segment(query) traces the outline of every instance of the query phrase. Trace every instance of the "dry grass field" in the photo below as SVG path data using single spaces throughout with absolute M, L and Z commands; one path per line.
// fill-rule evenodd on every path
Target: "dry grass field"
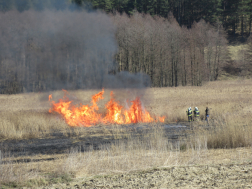
M 86 188 L 100 186 L 105 188 L 116 187 L 109 184 L 109 179 L 104 179 L 115 177 L 109 175 L 142 174 L 142 170 L 152 170 L 153 174 L 159 171 L 173 167 L 181 171 L 180 167 L 205 166 L 212 166 L 217 165 L 228 171 L 227 165 L 236 165 L 243 171 L 251 162 L 252 153 L 251 149 L 252 139 L 251 115 L 252 111 L 252 80 L 229 80 L 207 83 L 200 87 L 154 88 L 143 90 L 115 90 L 115 97 L 122 102 L 128 97 L 134 97 L 139 94 L 144 101 L 144 105 L 149 112 L 156 115 L 166 115 L 165 124 L 187 123 L 186 111 L 188 107 L 198 107 L 201 114 L 201 120 L 195 121 L 191 124 L 191 130 L 188 130 L 188 137 L 174 144 L 165 138 L 162 124 L 150 124 L 153 130 L 140 138 L 133 137 L 124 127 L 113 125 L 110 130 L 102 125 L 95 126 L 88 130 L 84 128 L 70 128 L 59 115 L 47 113 L 50 107 L 48 100 L 49 93 L 32 93 L 13 95 L 0 95 L 0 141 L 27 140 L 35 138 L 48 138 L 52 137 L 51 133 L 61 133 L 76 140 L 81 136 L 94 136 L 101 135 L 105 137 L 109 134 L 118 139 L 116 143 L 110 145 L 102 144 L 100 150 L 91 149 L 83 153 L 77 149 L 73 149 L 63 154 L 38 154 L 31 156 L 23 156 L 15 157 L 10 154 L 0 154 L 0 188 L 17 187 L 27 186 L 35 188 L 45 186 L 49 186 L 62 188 L 75 185 L 61 183 L 73 183 L 80 182 L 79 186 Z M 99 91 L 93 90 L 87 91 L 69 91 L 71 99 L 76 103 L 89 104 L 91 95 Z M 147 181 L 151 185 L 127 185 L 126 180 L 123 186 L 127 188 L 146 188 L 150 187 L 163 188 L 168 187 Z M 204 119 L 204 111 L 207 105 L 210 109 L 210 119 L 208 123 Z M 53 91 L 52 96 L 55 101 L 63 96 L 63 91 Z M 105 100 L 97 104 L 102 107 L 109 98 L 110 89 L 105 89 Z M 200 185 L 195 181 L 191 187 L 200 188 L 207 185 Z M 220 184 L 208 183 L 213 187 L 223 186 Z M 31 159 L 27 164 L 20 159 Z M 96 181 L 91 184 L 86 183 L 91 180 Z M 129 141 L 122 140 L 126 137 Z M 101 112 L 106 111 L 101 108 Z M 194 174 L 189 171 L 188 174 Z M 251 174 L 249 170 L 249 179 Z

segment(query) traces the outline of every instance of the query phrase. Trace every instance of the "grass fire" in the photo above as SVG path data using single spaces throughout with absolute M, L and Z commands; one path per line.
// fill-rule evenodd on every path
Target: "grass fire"
M 141 178 L 143 171 L 155 168 L 150 174 L 150 180 L 157 174 L 163 178 L 155 177 L 157 188 L 168 188 L 165 179 L 174 178 L 169 184 L 174 188 L 171 184 L 182 181 L 170 174 L 169 169 L 185 173 L 182 178 L 189 178 L 185 182 L 197 173 L 200 177 L 192 181 L 192 185 L 197 186 L 200 179 L 208 178 L 211 185 L 216 181 L 210 178 L 215 174 L 223 180 L 225 184 L 232 185 L 234 180 L 222 178 L 222 175 L 230 174 L 230 178 L 237 177 L 239 181 L 244 182 L 242 178 L 247 177 L 250 183 L 251 171 L 251 156 L 252 132 L 251 121 L 252 103 L 251 99 L 252 89 L 252 79 L 209 82 L 202 87 L 182 86 L 174 88 L 149 88 L 129 94 L 127 90 L 113 89 L 112 94 L 107 88 L 103 91 L 93 89 L 89 90 L 53 91 L 41 93 L 29 93 L 13 95 L 0 95 L 0 140 L 0 148 L 2 155 L 0 159 L 0 182 L 3 187 L 9 188 L 13 182 L 18 188 L 27 187 L 39 188 L 59 185 L 59 188 L 73 188 L 79 178 L 80 186 L 89 184 L 87 188 L 99 186 L 96 175 L 113 175 L 118 173 L 127 179 L 122 183 L 123 188 L 133 185 L 129 179 Z M 95 113 L 100 116 L 96 126 L 87 127 L 82 121 L 73 123 L 74 127 L 69 125 L 64 119 L 57 119 L 61 117 L 54 109 L 59 102 L 66 103 L 65 112 L 89 109 L 88 113 Z M 142 112 L 148 112 L 152 117 L 154 123 L 144 124 L 110 124 L 115 122 L 105 122 L 108 115 L 125 121 L 125 110 L 133 109 L 133 103 L 140 105 Z M 185 111 L 189 105 L 198 107 L 203 117 L 205 105 L 211 108 L 209 124 L 203 119 L 193 122 L 190 130 Z M 155 123 L 159 119 L 153 115 L 165 115 L 165 123 Z M 112 107 L 119 107 L 120 115 L 108 110 Z M 109 180 L 103 180 L 107 184 L 116 185 Z M 95 124 L 90 120 L 89 125 Z M 111 178 L 103 176 L 98 178 Z M 47 113 L 50 108 L 52 113 Z M 129 97 L 129 101 L 123 101 Z M 94 178 L 94 182 L 88 182 Z M 70 117 L 74 117 L 72 113 Z
M 89 127 L 95 125 L 99 123 L 106 124 L 126 124 L 139 123 L 160 122 L 164 122 L 165 116 L 162 117 L 158 116 L 151 116 L 149 112 L 143 107 L 140 97 L 136 97 L 134 101 L 126 101 L 126 108 L 120 104 L 115 100 L 113 91 L 110 92 L 110 101 L 106 103 L 105 107 L 106 111 L 105 115 L 99 113 L 99 108 L 97 104 L 98 101 L 104 99 L 103 95 L 104 93 L 104 89 L 96 94 L 92 95 L 91 106 L 87 105 L 80 104 L 79 106 L 74 106 L 67 96 L 68 91 L 62 90 L 65 92 L 64 97 L 57 102 L 51 100 L 53 95 L 49 95 L 49 100 L 52 106 L 49 110 L 50 113 L 56 112 L 63 116 L 67 124 L 71 126 L 80 126 Z
M 152 1 L 139 1 L 49 0 L 43 1 L 19 0 L 1 0 L 0 13 L 0 99 L 0 188 L 63 188 L 228 188 L 252 188 L 252 67 L 251 0 L 226 1 L 222 0 L 188 1 Z

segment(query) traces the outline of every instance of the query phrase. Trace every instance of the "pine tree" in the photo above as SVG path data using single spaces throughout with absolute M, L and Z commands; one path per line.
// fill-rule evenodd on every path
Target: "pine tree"
M 48 0 L 42 0 L 44 1 L 38 0 L 33 0 L 33 8 L 36 10 L 40 11 L 45 9 L 46 8 L 50 8 L 48 7 L 49 5 Z
M 22 12 L 26 10 L 29 10 L 32 6 L 31 0 L 15 0 L 14 3 L 15 8 L 19 11 Z
M 112 0 L 105 0 L 105 9 L 104 9 L 107 13 L 112 12 L 113 8 Z
M 70 3 L 65 0 L 50 0 L 52 7 L 58 10 L 63 10 L 67 8 L 69 4 Z
M 145 2 L 147 3 L 146 6 L 146 12 L 144 13 L 149 13 L 151 15 L 156 15 L 157 13 L 157 0 L 149 0 Z
M 0 0 L 0 11 L 6 12 L 7 11 L 11 10 L 13 6 L 14 2 L 13 4 L 13 0 L 7 0 L 9 1 L 5 0 Z
M 246 32 L 247 28 L 247 24 L 246 24 L 249 19 L 250 19 L 251 9 L 251 0 L 241 0 L 239 1 L 238 14 L 239 18 L 241 26 L 240 25 L 241 29 L 241 34 L 242 38 L 244 34 L 244 29 Z
M 222 2 L 223 10 L 223 16 L 225 17 L 225 21 L 224 26 L 226 30 L 230 29 L 232 30 L 232 34 L 235 36 L 237 26 L 238 18 L 238 9 L 239 1 L 235 0 L 227 0 Z
M 250 1 L 249 10 L 249 33 L 250 35 L 252 31 L 251 31 L 252 17 L 252 0 Z
M 223 10 L 221 6 L 221 0 L 203 0 L 205 1 L 201 1 L 202 12 L 201 13 L 202 16 L 200 17 L 207 21 L 213 24 L 214 23 L 219 19 L 220 21 Z
M 159 15 L 163 17 L 167 17 L 167 16 L 169 12 L 169 1 L 167 0 L 158 0 Z

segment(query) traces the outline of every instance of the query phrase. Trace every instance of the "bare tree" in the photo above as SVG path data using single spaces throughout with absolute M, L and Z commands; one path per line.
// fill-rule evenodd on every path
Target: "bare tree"
M 167 19 L 157 16 L 153 17 L 147 14 L 134 13 L 134 15 L 129 17 L 125 15 L 116 14 L 115 23 L 117 27 L 117 40 L 119 43 L 119 52 L 116 57 L 120 67 L 119 71 L 142 72 L 147 73 L 151 78 L 153 86 L 163 87 L 163 86 L 194 85 L 198 86 L 202 85 L 202 81 L 215 80 L 218 78 L 222 65 L 225 61 L 225 47 L 226 43 L 225 36 L 220 24 L 215 27 L 202 20 L 198 23 L 194 23 L 191 29 L 184 27 L 180 27 L 176 20 L 170 12 Z
M 20 13 L 14 10 L 4 13 L 0 13 L 1 26 L 0 33 L 0 43 L 4 50 L 0 52 L 0 70 L 6 69 L 1 75 L 1 93 L 5 92 L 7 88 L 11 88 L 11 85 L 15 85 L 15 92 L 28 91 L 35 91 L 66 88 L 67 89 L 90 88 L 102 88 L 103 78 L 114 65 L 114 56 L 117 51 L 117 47 L 114 35 L 115 28 L 109 16 L 100 12 L 89 13 L 84 11 L 54 11 L 45 10 L 40 12 L 31 10 Z

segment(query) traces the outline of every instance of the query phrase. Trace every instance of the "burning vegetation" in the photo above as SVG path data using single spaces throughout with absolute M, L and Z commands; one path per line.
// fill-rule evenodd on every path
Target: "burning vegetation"
M 127 102 L 127 108 L 121 105 L 115 100 L 113 91 L 111 91 L 110 96 L 110 101 L 106 103 L 105 107 L 106 111 L 105 115 L 99 112 L 99 108 L 97 104 L 98 101 L 104 99 L 103 95 L 105 90 L 103 90 L 96 94 L 92 95 L 91 106 L 87 105 L 80 104 L 79 106 L 74 106 L 67 96 L 67 91 L 63 90 L 65 93 L 63 99 L 60 99 L 58 102 L 52 101 L 52 95 L 49 95 L 49 100 L 52 106 L 49 110 L 50 113 L 56 112 L 63 116 L 67 124 L 71 126 L 88 127 L 101 123 L 102 124 L 124 124 L 139 123 L 160 122 L 164 122 L 165 116 L 161 117 L 157 116 L 151 116 L 149 112 L 144 108 L 141 101 L 139 97 L 136 97 L 134 101 Z

